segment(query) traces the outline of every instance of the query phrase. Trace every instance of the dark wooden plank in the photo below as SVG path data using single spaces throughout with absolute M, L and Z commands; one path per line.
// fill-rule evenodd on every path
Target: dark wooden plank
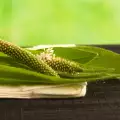
M 119 80 L 116 84 L 114 83 L 113 85 L 114 79 L 113 81 L 109 81 L 109 83 L 93 83 L 88 86 L 89 92 L 88 90 L 87 96 L 83 98 L 71 99 L 52 99 L 32 100 L 28 100 L 28 104 L 23 107 L 24 119 L 35 120 L 39 120 L 40 117 L 43 120 L 47 120 L 49 119 L 54 120 L 58 119 L 63 120 L 72 120 L 76 119 L 87 120 L 94 120 L 98 119 L 107 120 L 119 120 L 120 118 L 120 103 L 119 99 L 120 93 L 120 89 Z

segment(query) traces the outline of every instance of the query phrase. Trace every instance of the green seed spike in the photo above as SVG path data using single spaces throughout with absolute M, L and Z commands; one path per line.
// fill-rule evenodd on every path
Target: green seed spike
M 48 52 L 49 53 L 45 52 L 44 52 L 39 55 L 37 55 L 37 58 L 41 59 L 49 65 L 50 67 L 56 71 L 65 72 L 69 73 L 82 72 L 83 70 L 78 63 L 59 57 L 56 57 L 50 53 Z
M 6 41 L 0 40 L 0 52 L 4 52 L 3 53 L 8 55 L 9 56 L 13 58 L 21 63 L 26 65 L 35 71 L 41 73 L 48 75 L 55 76 L 59 76 L 52 68 L 43 61 L 39 59 L 39 60 L 30 52 L 22 48 L 11 43 Z

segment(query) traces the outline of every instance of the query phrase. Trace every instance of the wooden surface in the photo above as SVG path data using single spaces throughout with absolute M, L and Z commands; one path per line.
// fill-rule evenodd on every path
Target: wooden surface
M 62 99 L 22 99 L 24 100 L 18 99 L 0 99 L 0 120 L 120 120 L 120 81 L 118 80 L 109 80 L 111 81 L 104 82 L 100 82 L 92 83 L 88 84 L 88 89 L 86 97 L 82 98 Z M 120 45 L 118 46 L 100 46 L 120 53 Z

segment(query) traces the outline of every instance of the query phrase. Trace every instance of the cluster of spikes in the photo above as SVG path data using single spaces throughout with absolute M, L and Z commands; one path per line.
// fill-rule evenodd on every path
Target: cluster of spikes
M 36 57 L 40 60 L 42 60 L 47 64 L 53 69 L 56 71 L 57 71 L 58 74 L 64 73 L 68 72 L 66 73 L 73 74 L 78 73 L 83 71 L 82 68 L 81 68 L 79 63 L 72 61 L 69 60 L 64 58 L 58 57 L 55 56 L 53 48 L 49 48 L 45 50 L 44 49 L 44 53 L 43 51 L 40 55 L 36 55 Z
M 33 70 L 40 73 L 53 76 L 60 77 L 61 73 L 67 73 L 72 74 L 82 72 L 82 68 L 81 68 L 80 64 L 73 61 L 68 60 L 60 57 L 56 57 L 54 53 L 53 49 L 49 48 L 40 54 L 39 55 L 35 55 L 30 52 L 27 50 L 11 43 L 3 40 L 0 40 L 0 52 L 4 52 L 2 53 L 6 54 L 14 59 L 19 62 L 27 66 Z

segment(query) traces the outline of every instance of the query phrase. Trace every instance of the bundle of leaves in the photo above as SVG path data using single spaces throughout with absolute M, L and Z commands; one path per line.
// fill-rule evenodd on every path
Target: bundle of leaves
M 23 48 L 7 42 L 2 40 L 0 40 L 0 84 L 5 85 L 44 85 L 69 84 L 73 84 L 87 82 L 93 82 L 98 80 L 102 80 L 119 79 L 120 77 L 120 55 L 111 51 L 102 48 L 90 46 L 76 46 L 78 45 L 70 46 L 46 46 L 42 46 L 42 45 L 30 47 L 25 47 Z

